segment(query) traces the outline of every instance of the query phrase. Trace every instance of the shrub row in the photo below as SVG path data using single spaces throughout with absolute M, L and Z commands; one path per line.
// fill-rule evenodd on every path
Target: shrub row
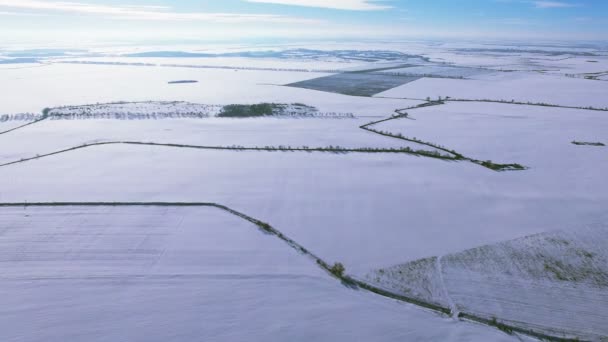
M 586 142 L 576 141 L 572 141 L 572 144 L 582 146 L 599 146 L 597 147 L 607 146 L 603 143 L 599 142 Z
M 446 104 L 439 96 L 439 100 L 433 101 L 427 99 L 428 102 L 407 108 L 394 110 L 396 114 L 388 118 L 372 122 L 362 126 L 360 128 L 370 132 L 393 138 L 399 139 L 424 145 L 434 148 L 441 151 L 449 153 L 449 155 L 441 154 L 435 151 L 431 152 L 422 150 L 415 151 L 415 154 L 425 156 L 443 159 L 460 160 L 467 160 L 474 163 L 495 171 L 502 171 L 523 170 L 528 169 L 524 166 L 516 163 L 504 164 L 495 163 L 489 160 L 483 161 L 472 159 L 446 147 L 417 139 L 416 137 L 410 138 L 404 136 L 400 133 L 392 133 L 387 131 L 377 130 L 369 127 L 370 126 L 396 119 L 403 118 L 410 118 L 406 110 Z M 444 99 L 449 101 L 449 96 Z
M 608 107 L 603 108 L 590 106 L 568 106 L 552 104 L 541 102 L 524 102 L 512 100 L 508 101 L 509 100 L 503 100 L 481 99 L 454 99 L 448 98 L 447 101 L 460 102 L 475 102 L 498 103 L 510 104 L 521 105 L 538 106 L 558 108 L 577 109 L 587 110 L 602 111 L 608 111 Z

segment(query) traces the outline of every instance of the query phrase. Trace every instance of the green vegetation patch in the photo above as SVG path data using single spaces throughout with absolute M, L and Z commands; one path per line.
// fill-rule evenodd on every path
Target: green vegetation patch
M 343 264 L 338 262 L 337 262 L 330 268 L 330 272 L 336 276 L 336 277 L 341 278 L 343 277 L 345 272 L 345 268 Z
M 504 164 L 495 163 L 489 160 L 485 161 L 472 161 L 474 162 L 485 167 L 495 171 L 517 171 L 526 170 L 526 167 L 518 163 Z
M 259 103 L 261 104 L 246 105 L 236 104 L 226 105 L 217 116 L 220 117 L 260 117 L 265 116 L 280 115 L 285 110 L 285 105 L 276 104 L 272 103 Z
M 279 116 L 283 115 L 288 116 L 315 116 L 319 114 L 317 108 L 299 103 L 288 104 L 266 103 L 261 103 L 257 104 L 231 104 L 223 107 L 217 117 L 234 118 L 259 117 L 272 116 Z

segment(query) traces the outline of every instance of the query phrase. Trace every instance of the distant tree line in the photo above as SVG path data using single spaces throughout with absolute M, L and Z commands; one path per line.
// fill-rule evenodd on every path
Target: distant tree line
M 19 113 L 15 114 L 4 114 L 0 115 L 0 122 L 17 121 L 32 121 L 40 119 L 42 116 L 41 114 L 31 113 Z

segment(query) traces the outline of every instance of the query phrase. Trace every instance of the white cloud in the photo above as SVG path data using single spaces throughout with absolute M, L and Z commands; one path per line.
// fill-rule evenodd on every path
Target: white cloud
M 496 19 L 488 20 L 488 23 L 493 24 L 507 25 L 520 26 L 530 26 L 534 24 L 534 23 L 528 20 L 520 18 L 499 18 L 501 19 Z
M 543 9 L 562 8 L 566 8 L 578 7 L 582 6 L 578 3 L 573 3 L 562 1 L 550 1 L 518 0 L 494 0 L 494 2 L 502 3 L 523 4 L 528 4 L 536 8 Z
M 0 11 L 0 16 L 43 16 L 46 14 L 38 13 L 18 12 L 9 11 Z
M 20 9 L 32 11 L 72 13 L 94 15 L 100 15 L 107 18 L 136 20 L 159 21 L 197 21 L 220 22 L 265 22 L 288 23 L 308 23 L 319 22 L 315 20 L 268 14 L 213 13 L 184 13 L 171 11 L 171 7 L 161 6 L 115 6 L 84 3 L 53 1 L 29 0 L 0 0 L 0 8 Z
M 248 2 L 276 4 L 311 7 L 335 9 L 363 11 L 374 10 L 383 10 L 393 8 L 392 6 L 377 4 L 378 0 L 244 0 Z
M 556 1 L 533 1 L 534 6 L 537 8 L 541 8 L 545 9 L 546 8 L 566 8 L 575 7 L 578 5 L 569 3 Z

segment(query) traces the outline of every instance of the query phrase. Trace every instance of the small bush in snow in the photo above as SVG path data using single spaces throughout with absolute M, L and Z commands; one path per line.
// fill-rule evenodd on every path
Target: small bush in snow
M 330 268 L 330 272 L 336 276 L 341 278 L 342 277 L 344 276 L 345 268 L 343 264 L 338 262 L 337 262 Z

